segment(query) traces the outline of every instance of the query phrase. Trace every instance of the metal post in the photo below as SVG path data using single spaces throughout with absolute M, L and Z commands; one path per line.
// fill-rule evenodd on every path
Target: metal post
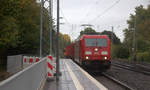
M 50 53 L 52 56 L 52 32 L 53 28 L 52 21 L 53 23 L 52 18 L 52 0 L 49 0 L 49 18 L 50 30 Z
M 41 18 L 40 23 L 40 57 L 42 57 L 42 39 L 43 27 L 43 0 L 41 0 L 41 16 L 40 20 Z
M 113 39 L 113 27 L 112 25 L 112 29 L 111 38 L 111 53 L 113 50 L 112 51 L 113 47 L 112 49 Z M 114 58 L 112 56 L 112 52 L 111 54 L 111 58 Z
M 59 81 L 59 0 L 57 0 L 57 35 L 56 48 L 57 46 L 56 53 L 56 80 Z
M 136 31 L 136 21 L 137 23 L 136 19 L 137 17 L 135 13 L 135 17 L 134 28 L 134 59 L 133 59 L 135 63 L 137 58 L 136 55 L 137 57 L 137 43 L 136 36 L 137 38 Z
M 112 27 L 112 31 L 111 38 L 113 44 L 113 25 Z

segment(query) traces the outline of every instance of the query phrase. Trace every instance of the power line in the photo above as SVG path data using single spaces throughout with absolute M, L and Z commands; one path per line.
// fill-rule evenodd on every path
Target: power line
M 64 13 L 63 12 L 62 8 L 60 8 L 60 11 L 63 16 L 64 20 L 68 23 L 71 28 L 70 31 L 70 35 L 72 39 L 75 34 L 74 31 L 75 30 L 77 29 L 74 29 L 74 25 L 69 22 L 67 18 L 66 18 Z M 76 26 L 75 25 L 75 27 L 76 27 Z
M 96 21 L 94 20 L 98 20 L 98 18 L 102 16 L 111 9 L 121 1 L 119 0 L 116 1 L 116 2 L 106 9 L 101 13 L 95 17 L 95 18 L 90 21 L 91 22 Z
M 65 16 L 63 12 L 62 8 L 60 8 L 60 11 L 63 16 L 64 19 L 70 26 L 71 24 Z
M 72 36 L 74 35 L 73 31 L 74 29 L 73 28 L 73 24 L 71 24 L 65 16 L 63 12 L 62 8 L 60 8 L 60 11 L 63 16 L 64 20 L 68 23 L 71 28 L 69 31 L 71 34 L 70 36 L 73 38 Z
M 100 0 L 96 0 L 94 4 L 92 5 L 89 6 L 86 14 L 85 13 L 85 17 L 79 22 L 83 22 L 83 21 L 88 15 L 89 17 L 89 13 L 92 11 L 90 10 L 100 2 L 98 1 L 102 1 Z M 91 6 L 91 8 L 89 7 Z M 90 8 L 90 9 L 89 10 L 89 8 Z

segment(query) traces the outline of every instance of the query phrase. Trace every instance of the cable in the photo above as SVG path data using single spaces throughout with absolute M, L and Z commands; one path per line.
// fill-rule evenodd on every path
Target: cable
M 91 4 L 91 9 L 89 5 L 89 7 L 86 14 L 85 13 L 85 17 L 79 22 L 83 22 L 84 19 L 88 16 L 89 16 L 89 12 L 90 13 L 92 8 L 97 5 L 98 5 L 99 1 L 102 1 L 100 0 L 96 0 L 94 4 L 92 6 Z
M 92 21 L 98 20 L 98 18 L 102 16 L 111 9 L 117 4 L 121 1 L 119 0 L 116 1 L 116 2 L 106 9 L 101 13 L 98 15 L 96 16 L 98 17 L 96 17 L 90 21 L 88 22 L 94 22 Z
M 71 28 L 69 32 L 70 32 L 70 35 L 72 39 L 73 37 L 75 33 L 74 34 L 74 30 L 73 26 L 74 28 L 73 24 L 71 24 L 65 16 L 61 7 L 60 11 L 63 16 L 63 17 L 67 24 L 68 23 L 70 28 L 71 25 Z
M 70 26 L 71 24 L 65 16 L 63 12 L 62 8 L 60 8 L 60 11 L 63 16 L 64 19 Z

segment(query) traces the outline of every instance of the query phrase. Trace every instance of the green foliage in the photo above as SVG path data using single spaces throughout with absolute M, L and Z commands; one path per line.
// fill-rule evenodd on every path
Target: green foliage
M 112 58 L 128 58 L 129 56 L 129 52 L 128 48 L 123 46 L 124 45 L 113 45 L 115 44 L 112 45 L 111 54 Z
M 80 32 L 80 36 L 82 36 L 84 34 L 89 35 L 93 35 L 98 34 L 95 30 L 90 27 L 88 27 L 86 28 Z
M 150 6 L 149 4 L 148 8 L 145 8 L 141 5 L 135 8 L 136 15 L 131 14 L 130 17 L 130 18 L 127 22 L 129 26 L 128 28 L 124 30 L 124 33 L 125 37 L 124 42 L 123 40 L 124 45 L 128 47 L 130 52 L 130 55 L 134 55 L 132 53 L 132 48 L 135 46 L 133 46 L 135 42 L 134 43 L 134 38 L 133 36 L 135 31 L 134 31 L 135 29 L 133 29 L 135 24 L 135 19 L 136 17 L 136 32 L 137 48 L 138 51 L 136 52 L 138 53 L 137 55 L 138 59 L 142 57 L 140 56 L 144 56 L 144 58 L 145 58 L 149 57 L 147 56 L 150 49 L 149 47 L 150 43 L 150 26 L 149 28 L 150 22 Z M 130 59 L 132 59 L 132 56 L 130 56 Z M 148 60 L 147 58 L 146 60 Z
M 141 53 L 137 53 L 137 60 L 143 62 L 141 61 L 146 61 L 150 62 L 150 53 L 148 52 L 143 52 Z
M 134 29 L 135 18 L 136 17 L 136 21 L 137 21 L 136 26 L 137 26 L 136 31 L 137 34 L 136 37 L 138 39 L 137 42 L 138 40 L 138 45 L 139 45 L 138 49 L 140 52 L 142 48 L 147 49 L 147 47 L 144 47 L 147 46 L 148 43 L 150 43 L 150 39 L 148 38 L 150 38 L 149 33 L 150 35 L 150 26 L 149 28 L 150 22 L 150 4 L 147 9 L 143 8 L 142 4 L 141 6 L 137 7 L 136 6 L 136 11 L 134 12 L 136 12 L 136 16 L 135 16 L 135 15 L 131 14 L 130 18 L 127 22 L 129 25 L 129 29 L 125 29 L 124 32 L 125 37 L 124 42 L 125 43 L 130 47 L 133 46 L 133 39 L 134 31 L 133 27 Z M 145 46 L 144 45 L 145 43 Z
M 146 51 L 147 52 L 138 52 L 137 55 L 137 61 L 140 62 L 145 62 L 145 61 L 150 63 L 150 52 Z M 133 61 L 133 57 L 134 58 L 132 54 L 129 58 L 129 60 Z
M 138 52 L 144 52 L 149 50 L 150 48 L 149 49 L 150 44 L 147 40 L 143 40 L 143 38 L 138 38 L 138 42 L 137 40 L 138 44 L 137 42 L 138 46 Z
M 8 48 L 10 46 L 16 47 L 17 46 L 15 42 L 18 40 L 18 32 L 19 34 L 18 28 L 19 28 L 14 18 L 12 17 L 3 17 L 3 20 L 1 20 L 0 28 L 1 26 L 0 30 L 1 28 L 0 33 L 1 33 L 0 36 L 0 44 L 1 48 L 4 47 L 4 48 Z
M 104 35 L 108 35 L 111 40 L 112 43 L 115 44 L 121 44 L 120 39 L 115 35 L 116 34 L 110 31 L 106 31 L 106 30 L 100 33 L 100 34 Z
M 0 21 L 1 19 L 0 26 L 0 53 L 1 55 L 5 53 L 6 57 L 9 54 L 22 54 L 20 53 L 27 54 L 34 54 L 39 55 L 40 31 L 40 4 L 36 3 L 36 0 L 1 0 L 0 3 L 1 8 L 0 9 Z M 47 52 L 47 50 L 49 47 L 49 41 L 48 43 L 49 37 L 48 18 L 48 14 L 46 9 L 44 9 L 44 19 L 43 42 L 45 44 L 43 44 L 45 51 L 43 52 Z

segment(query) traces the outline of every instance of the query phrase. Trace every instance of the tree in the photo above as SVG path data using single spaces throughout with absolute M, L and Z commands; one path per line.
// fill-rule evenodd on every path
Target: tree
M 123 42 L 124 46 L 128 47 L 130 52 L 130 58 L 129 56 L 130 60 L 132 58 L 133 60 L 132 54 L 133 56 L 132 52 L 133 54 L 133 49 L 135 41 L 134 40 L 134 32 L 136 32 L 136 37 L 135 35 L 137 46 L 137 56 L 138 60 L 140 56 L 140 58 L 143 57 L 148 57 L 146 58 L 148 62 L 149 59 L 147 58 L 150 58 L 150 54 L 149 56 L 147 56 L 150 52 L 149 53 L 150 49 L 149 47 L 150 45 L 150 26 L 149 28 L 150 22 L 150 6 L 149 4 L 147 8 L 145 8 L 141 5 L 135 8 L 135 13 L 137 14 L 131 14 L 129 20 L 127 21 L 128 25 L 128 29 L 127 27 L 124 31 L 124 35 L 125 37 Z M 135 22 L 136 20 L 136 29 L 134 29 Z
M 124 45 L 120 44 L 121 45 L 116 45 L 112 44 L 111 46 L 112 46 L 111 54 L 112 58 L 128 58 L 129 56 L 129 50 L 126 46 L 125 48 Z
M 71 42 L 70 36 L 68 34 L 64 34 L 63 37 L 64 38 L 66 42 Z
M 106 31 L 106 30 L 102 32 L 99 34 L 104 35 L 108 35 L 110 39 L 113 44 L 120 44 L 121 43 L 119 38 L 115 35 L 116 34 L 110 31 Z
M 0 3 L 1 8 L 0 9 L 0 21 L 1 19 L 0 26 L 0 49 L 4 48 L 8 48 L 8 47 L 12 46 L 16 47 L 16 43 L 15 42 L 17 41 L 18 37 L 19 30 L 19 26 L 17 21 L 16 18 L 19 15 L 15 13 L 17 13 L 20 12 L 19 5 L 17 0 L 1 0 Z M 13 6 L 11 7 L 8 6 Z
M 39 54 L 39 50 L 40 32 L 40 4 L 37 3 L 36 0 L 1 0 L 0 3 L 1 8 L 0 9 L 0 21 L 1 19 L 0 26 L 0 51 L 1 55 L 5 53 L 3 52 L 7 52 L 4 54 L 11 54 L 9 55 L 16 54 L 22 54 L 20 53 L 27 54 L 34 54 L 38 55 Z M 43 45 L 46 52 L 49 46 L 49 41 L 48 43 L 49 38 L 49 34 L 48 17 L 48 13 L 46 9 L 44 9 L 44 22 L 43 39 L 44 43 Z
M 136 37 L 138 45 L 138 51 L 148 50 L 148 47 L 146 46 L 150 45 L 150 26 L 149 28 L 150 22 L 150 6 L 149 4 L 148 8 L 145 8 L 141 5 L 137 7 L 136 6 L 135 11 L 136 15 L 131 14 L 130 17 L 130 18 L 127 22 L 129 26 L 128 28 L 124 30 L 124 32 L 125 38 L 123 42 L 129 47 L 130 47 L 130 48 L 130 52 L 132 48 L 131 47 L 133 47 L 133 41 L 134 29 L 135 19 L 136 17 Z
M 84 34 L 89 35 L 93 35 L 98 34 L 95 30 L 90 27 L 88 27 L 86 28 L 80 32 L 80 36 L 82 36 Z

